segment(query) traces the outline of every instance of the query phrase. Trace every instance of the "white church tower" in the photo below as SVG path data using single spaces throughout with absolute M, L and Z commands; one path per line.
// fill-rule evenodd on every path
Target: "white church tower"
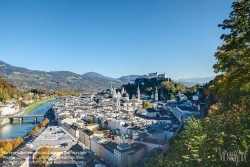
M 138 85 L 137 92 L 137 97 L 139 101 L 140 99 L 140 92 L 139 83 Z

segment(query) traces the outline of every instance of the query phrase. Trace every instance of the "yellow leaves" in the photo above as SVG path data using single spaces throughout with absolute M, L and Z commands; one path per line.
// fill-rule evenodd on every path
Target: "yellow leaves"
M 18 138 L 13 139 L 11 142 L 11 143 L 13 147 L 13 149 L 17 148 L 23 141 L 23 138 L 18 137 Z
M 247 143 L 244 139 L 241 144 L 242 144 L 243 147 L 247 147 L 248 144 Z
M 210 85 L 209 88 L 211 91 L 214 87 L 214 85 Z
M 14 149 L 18 147 L 23 141 L 23 139 L 19 137 L 17 138 L 16 138 L 12 140 L 1 140 L 0 143 L 0 158 L 5 154 L 10 152 Z
M 7 141 L 3 147 L 4 151 L 8 153 L 12 151 L 13 148 L 11 142 L 9 141 Z
M 216 140 L 219 144 L 223 144 L 223 142 L 224 142 L 222 137 L 218 138 Z
M 153 106 L 154 105 L 150 104 L 149 103 L 148 108 L 153 108 Z
M 36 126 L 34 127 L 33 128 L 30 133 L 30 135 L 35 135 L 39 130 L 40 129 Z
M 209 116 L 215 116 L 219 114 L 220 114 L 219 109 L 221 105 L 221 103 L 217 103 L 215 104 L 210 106 L 210 108 L 208 112 Z
M 50 153 L 51 149 L 48 147 L 42 147 L 38 149 L 36 154 L 35 157 L 35 162 L 39 164 L 45 164 L 47 161 L 50 155 Z
M 50 119 L 46 118 L 44 120 L 40 122 L 39 126 L 41 127 L 45 127 L 49 122 L 49 120 Z
M 39 125 L 42 127 L 45 127 L 46 125 L 47 124 L 43 121 L 41 121 Z
M 4 147 L 0 147 L 0 158 L 2 158 L 4 156 L 5 152 L 3 148 Z

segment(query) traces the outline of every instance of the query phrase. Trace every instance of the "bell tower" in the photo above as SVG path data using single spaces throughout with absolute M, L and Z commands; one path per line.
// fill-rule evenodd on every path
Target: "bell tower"
M 138 83 L 137 94 L 137 99 L 140 100 L 140 90 L 139 85 Z
M 156 86 L 155 95 L 155 101 L 158 101 L 158 90 Z

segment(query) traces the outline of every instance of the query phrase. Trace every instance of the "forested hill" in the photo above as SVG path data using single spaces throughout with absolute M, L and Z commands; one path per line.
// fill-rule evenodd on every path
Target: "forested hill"
M 16 98 L 21 96 L 22 92 L 19 91 L 14 85 L 10 84 L 5 80 L 0 77 L 0 102 L 5 101 L 3 100 L 7 100 L 11 98 Z
M 67 71 L 59 71 L 47 72 L 43 71 L 31 70 L 24 68 L 12 66 L 0 60 L 0 76 L 5 79 L 12 84 L 16 86 L 21 89 L 25 89 L 38 88 L 50 90 L 100 90 L 107 89 L 112 83 L 120 87 L 124 83 L 121 81 L 99 75 L 84 74 L 82 75 Z
M 181 83 L 173 81 L 171 79 L 168 81 L 161 80 L 157 81 L 157 79 L 153 78 L 151 79 L 144 79 L 143 84 L 139 83 L 139 82 L 136 78 L 135 83 L 137 84 L 128 84 L 124 85 L 125 89 L 130 96 L 135 95 L 137 94 L 138 82 L 139 84 L 140 91 L 141 93 L 145 93 L 148 95 L 152 95 L 152 93 L 155 93 L 156 88 L 157 90 L 159 99 L 164 100 L 168 100 L 172 98 L 178 98 L 178 93 L 180 92 L 185 94 L 188 98 L 188 99 L 192 99 L 192 96 L 198 92 L 196 91 L 202 92 L 202 89 L 200 89 L 201 85 L 198 84 L 191 87 L 189 87 Z

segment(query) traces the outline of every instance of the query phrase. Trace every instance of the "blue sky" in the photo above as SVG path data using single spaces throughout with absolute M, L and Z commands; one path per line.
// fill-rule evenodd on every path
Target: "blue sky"
M 221 45 L 220 35 L 225 32 L 216 26 L 225 19 L 228 18 L 233 0 L 121 0 L 73 0 L 42 0 L 38 1 L 12 0 L 0 0 L 0 60 L 4 61 L 9 64 L 34 70 L 53 71 L 71 71 L 80 74 L 87 72 L 94 71 L 109 77 L 120 77 L 125 75 L 136 74 L 140 75 L 158 71 L 160 73 L 166 72 L 168 76 L 175 79 L 180 78 L 201 77 L 214 76 L 212 66 L 216 61 L 214 57 L 217 46 Z

